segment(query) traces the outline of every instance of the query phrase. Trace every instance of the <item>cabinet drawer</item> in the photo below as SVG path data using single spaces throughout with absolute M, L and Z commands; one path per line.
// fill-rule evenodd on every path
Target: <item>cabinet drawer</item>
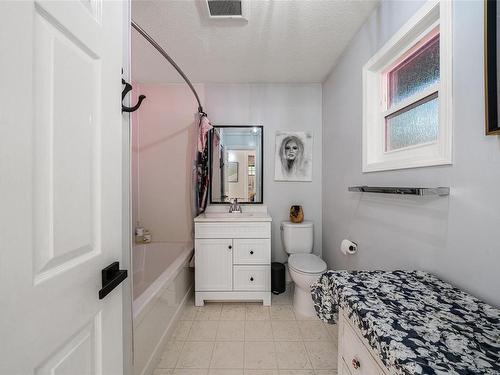
M 343 328 L 342 333 L 342 343 L 339 349 L 342 357 L 346 365 L 349 369 L 349 373 L 353 375 L 383 375 L 385 374 L 364 344 L 346 319 L 342 319 Z
M 195 223 L 195 237 L 198 238 L 271 238 L 271 222 L 210 222 L 208 223 Z
M 233 290 L 238 291 L 270 291 L 270 266 L 234 266 L 233 271 Z
M 236 239 L 233 241 L 234 249 L 234 264 L 270 264 L 271 244 L 270 239 Z

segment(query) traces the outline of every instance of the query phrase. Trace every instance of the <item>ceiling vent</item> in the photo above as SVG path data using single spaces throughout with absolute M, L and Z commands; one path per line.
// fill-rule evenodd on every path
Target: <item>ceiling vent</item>
M 206 0 L 208 8 L 209 17 L 215 19 L 221 19 L 225 18 L 234 19 L 242 19 L 247 20 L 247 5 L 246 1 L 242 0 Z

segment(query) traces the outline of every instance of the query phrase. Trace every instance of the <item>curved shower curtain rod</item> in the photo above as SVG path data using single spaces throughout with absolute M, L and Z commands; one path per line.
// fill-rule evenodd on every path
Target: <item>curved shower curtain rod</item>
M 132 20 L 131 23 L 132 27 L 138 31 L 162 56 L 172 65 L 181 76 L 190 88 L 194 95 L 198 104 L 198 113 L 205 115 L 199 96 L 194 87 L 189 79 L 181 69 L 176 63 L 160 45 L 140 26 L 136 22 Z

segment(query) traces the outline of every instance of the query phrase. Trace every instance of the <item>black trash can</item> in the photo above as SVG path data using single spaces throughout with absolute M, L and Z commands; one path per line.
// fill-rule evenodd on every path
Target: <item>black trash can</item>
M 277 262 L 271 262 L 271 290 L 273 294 L 280 294 L 286 291 L 286 287 L 285 272 L 285 268 L 284 264 Z

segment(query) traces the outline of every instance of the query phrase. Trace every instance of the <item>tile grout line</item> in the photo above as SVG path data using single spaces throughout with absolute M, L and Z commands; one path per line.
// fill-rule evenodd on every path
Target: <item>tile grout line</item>
M 178 365 L 182 354 L 185 346 L 186 345 L 186 341 L 183 341 L 181 347 L 181 349 L 179 355 L 176 360 L 175 363 L 174 370 L 175 372 L 175 368 L 176 370 Z
M 277 351 L 276 341 L 274 339 L 274 331 L 273 334 L 273 343 L 274 349 L 275 359 L 276 367 L 279 375 L 280 368 L 278 360 Z
M 276 366 L 278 373 L 278 375 L 280 370 L 277 356 L 277 354 L 276 339 L 274 331 L 273 323 L 271 315 L 271 309 L 269 309 L 269 315 L 270 320 L 271 332 L 273 340 L 274 354 Z
M 212 351 L 208 365 L 207 375 L 209 373 L 211 368 L 212 368 L 212 362 L 214 358 L 216 346 L 218 331 L 219 331 L 220 323 L 222 316 L 222 312 L 223 306 L 221 303 L 216 328 L 215 335 L 214 335 Z
M 196 320 L 195 320 L 198 314 L 199 311 L 196 307 L 195 310 L 196 311 L 193 318 L 192 317 L 191 323 L 187 332 L 185 339 L 183 340 L 181 350 L 177 359 L 175 365 L 173 372 L 175 372 L 175 370 L 179 368 L 179 362 L 181 358 L 185 348 L 188 341 L 189 336 L 194 324 Z
M 316 370 L 315 370 L 311 359 L 309 354 L 308 350 L 304 341 L 302 341 L 303 347 L 306 354 L 307 359 L 311 368 L 312 369 L 314 374 L 316 374 Z
M 243 366 L 242 364 L 243 370 L 243 374 L 245 373 L 246 349 L 246 327 L 247 319 L 246 321 L 247 315 L 246 316 L 247 311 L 247 307 L 245 303 L 244 307 L 245 311 L 244 315 L 243 334 Z
M 212 362 L 214 357 L 215 351 L 216 341 L 215 341 L 217 337 L 219 326 L 219 322 L 217 322 L 217 326 L 213 343 L 212 351 L 210 357 L 208 365 L 207 373 L 207 375 L 212 367 Z
M 183 342 L 182 343 L 179 354 L 175 362 L 174 368 L 174 372 L 178 365 L 182 354 L 188 337 L 189 337 L 190 332 L 194 323 L 192 320 L 187 331 L 186 336 L 184 339 L 185 340 L 178 340 Z M 179 324 L 182 322 L 178 320 L 176 329 L 179 328 Z

